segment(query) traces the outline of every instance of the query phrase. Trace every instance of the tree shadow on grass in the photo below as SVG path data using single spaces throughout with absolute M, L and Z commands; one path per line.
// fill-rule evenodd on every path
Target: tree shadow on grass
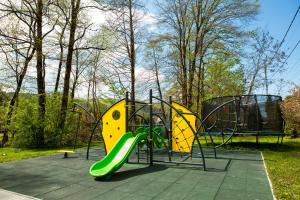
M 167 166 L 161 165 L 155 165 L 153 166 L 149 166 L 141 168 L 132 169 L 123 171 L 116 172 L 110 175 L 104 177 L 100 177 L 94 179 L 97 181 L 108 182 L 114 182 L 123 180 L 137 176 L 154 173 L 159 171 L 166 170 L 167 168 Z

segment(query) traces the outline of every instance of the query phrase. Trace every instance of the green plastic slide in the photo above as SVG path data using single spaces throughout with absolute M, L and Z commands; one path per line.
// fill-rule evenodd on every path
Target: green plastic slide
M 93 164 L 90 168 L 90 174 L 95 177 L 103 177 L 107 175 L 109 175 L 120 169 L 127 159 L 138 142 L 146 138 L 148 134 L 147 132 L 140 132 L 135 135 L 137 136 L 133 136 L 132 132 L 128 132 L 123 135 L 115 145 L 111 151 L 101 160 Z

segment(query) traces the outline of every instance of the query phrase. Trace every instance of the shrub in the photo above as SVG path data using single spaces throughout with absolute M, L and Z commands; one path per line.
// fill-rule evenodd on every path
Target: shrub
M 288 96 L 283 102 L 281 106 L 281 107 L 285 121 L 286 121 L 286 129 L 287 133 L 291 133 L 294 130 L 300 132 L 300 111 L 299 113 L 300 107 L 300 87 L 296 87 L 292 92 L 292 95 Z
M 44 121 L 39 121 L 38 114 L 38 100 L 36 95 L 28 97 L 19 96 L 19 104 L 16 108 L 12 118 L 11 123 L 10 130 L 15 133 L 15 137 L 13 143 L 14 147 L 27 147 L 32 148 L 36 147 L 37 142 L 36 137 L 40 126 L 44 126 L 45 147 L 56 147 L 60 145 L 69 145 L 74 143 L 74 140 L 76 128 L 76 121 L 74 113 L 68 112 L 63 135 L 59 127 L 60 113 L 60 108 L 61 98 L 59 94 L 51 94 L 47 95 L 46 112 Z
M 13 115 L 12 118 L 10 126 L 10 131 L 14 132 L 15 135 L 14 139 L 13 144 L 15 147 L 35 147 L 36 143 L 36 136 L 41 122 L 39 122 L 38 117 L 38 112 L 37 99 L 36 97 L 26 98 L 19 97 L 19 103 L 17 107 L 16 107 Z

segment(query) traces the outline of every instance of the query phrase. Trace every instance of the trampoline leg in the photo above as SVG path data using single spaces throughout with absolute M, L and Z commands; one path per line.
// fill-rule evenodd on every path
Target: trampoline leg
M 256 134 L 256 142 L 257 146 L 259 142 L 258 139 L 258 134 Z
M 205 138 L 206 145 L 208 148 L 208 144 L 206 136 L 204 136 Z
M 222 140 L 224 144 L 224 133 L 222 131 Z
M 280 144 L 284 143 L 283 142 L 283 139 L 284 135 L 282 135 L 281 139 L 281 143 Z
M 278 136 L 277 144 L 279 144 L 279 140 L 280 136 Z
M 216 148 L 214 146 L 214 156 L 216 160 L 217 157 Z
M 138 143 L 137 150 L 137 155 L 138 163 L 140 163 L 140 150 L 139 145 Z

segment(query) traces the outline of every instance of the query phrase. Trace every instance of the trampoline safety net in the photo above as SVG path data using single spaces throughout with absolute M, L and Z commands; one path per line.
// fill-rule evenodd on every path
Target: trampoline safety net
M 210 114 L 204 122 L 206 126 L 211 128 L 210 132 L 225 132 L 234 128 L 236 133 L 255 133 L 259 132 L 264 133 L 283 133 L 283 124 L 284 124 L 280 108 L 280 103 L 282 102 L 282 98 L 280 96 L 268 95 L 244 95 L 242 96 L 228 96 L 218 97 L 207 100 L 203 102 L 202 113 L 202 119 L 203 119 Z M 219 110 L 215 108 L 220 107 Z

